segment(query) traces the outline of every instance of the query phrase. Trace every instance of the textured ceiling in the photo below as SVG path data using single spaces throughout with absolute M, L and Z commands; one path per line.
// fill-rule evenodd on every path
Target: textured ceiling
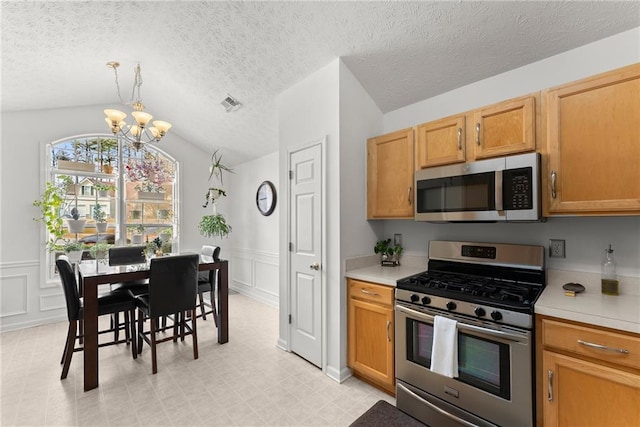
M 130 97 L 134 65 L 140 61 L 144 82 L 141 93 L 148 112 L 175 125 L 170 131 L 208 151 L 220 148 L 231 166 L 277 150 L 277 95 L 340 56 L 384 113 L 392 110 L 632 28 L 640 26 L 640 2 L 531 2 L 211 2 L 103 2 L 1 2 L 2 46 L 2 112 L 87 105 L 119 106 L 112 72 L 104 64 L 115 59 L 122 64 L 119 71 L 123 98 Z M 219 103 L 230 93 L 244 104 L 236 113 L 226 113 Z

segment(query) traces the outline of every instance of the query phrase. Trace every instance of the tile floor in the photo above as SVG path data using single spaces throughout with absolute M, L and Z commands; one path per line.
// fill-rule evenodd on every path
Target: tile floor
M 60 381 L 61 367 L 59 363 L 68 324 L 63 322 L 0 334 L 0 360 L 1 364 L 0 425 L 51 426 L 159 426 L 163 425 L 198 426 L 347 426 L 377 401 L 383 399 L 395 404 L 394 398 L 354 378 L 339 384 L 330 379 L 317 368 L 295 355 L 276 348 L 278 329 L 278 314 L 277 309 L 234 293 L 230 298 L 230 342 L 223 345 L 218 345 L 212 319 L 198 321 L 199 360 L 194 360 L 189 336 L 183 344 L 163 343 L 158 348 L 158 374 L 151 375 L 150 349 L 146 346 L 137 361 L 131 358 L 129 348 L 123 345 L 100 348 L 100 388 L 84 393 L 82 385 L 82 352 L 74 353 L 68 378 Z

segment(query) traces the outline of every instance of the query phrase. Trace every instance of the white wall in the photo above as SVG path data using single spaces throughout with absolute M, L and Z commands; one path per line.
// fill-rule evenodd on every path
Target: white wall
M 2 114 L 0 170 L 2 178 L 0 184 L 0 294 L 1 298 L 0 317 L 2 330 L 25 327 L 66 318 L 65 305 L 61 287 L 45 283 L 43 268 L 45 250 L 42 231 L 44 226 L 32 220 L 39 212 L 31 203 L 39 198 L 44 182 L 41 158 L 44 154 L 44 144 L 75 135 L 105 133 L 104 114 L 100 105 L 72 108 L 6 113 Z M 182 249 L 198 249 L 206 240 L 198 234 L 197 225 L 203 212 L 201 207 L 207 184 L 209 155 L 178 137 L 179 129 L 174 129 L 160 142 L 161 148 L 179 161 L 181 174 L 180 203 L 181 226 L 180 235 Z
M 339 294 L 328 296 L 332 300 L 339 301 L 340 305 L 334 305 L 328 315 L 333 323 L 329 329 L 337 333 L 328 337 L 330 351 L 329 356 L 330 366 L 339 367 L 341 381 L 351 373 L 347 371 L 347 291 L 344 276 L 344 259 L 366 253 L 370 253 L 382 228 L 381 222 L 366 221 L 366 138 L 382 134 L 382 113 L 366 91 L 344 63 L 340 61 L 339 77 L 340 121 L 340 244 L 341 288 L 331 288 Z
M 620 275 L 640 276 L 640 217 L 551 217 L 546 223 L 534 224 L 434 224 L 410 221 L 385 221 L 384 236 L 388 237 L 396 233 L 403 233 L 403 245 L 408 253 L 426 254 L 428 241 L 432 239 L 471 239 L 478 241 L 523 243 L 547 246 L 550 238 L 566 240 L 566 259 L 548 259 L 548 267 L 552 268 L 598 272 L 605 248 L 611 243 L 614 248 Z M 640 28 L 631 30 L 543 60 L 469 85 L 388 113 L 384 117 L 384 133 L 390 132 L 561 84 L 634 63 L 640 62 Z
M 323 212 L 326 222 L 326 251 L 327 257 L 322 264 L 327 294 L 333 295 L 325 302 L 326 314 L 340 308 L 340 300 L 335 298 L 341 286 L 340 267 L 340 237 L 339 233 L 340 207 L 340 195 L 339 108 L 339 60 L 337 59 L 310 76 L 280 94 L 278 99 L 279 111 L 279 138 L 280 180 L 282 184 L 279 193 L 283 195 L 280 205 L 280 228 L 282 237 L 280 241 L 280 315 L 279 346 L 289 350 L 289 335 L 287 317 L 289 313 L 289 296 L 287 284 L 288 271 L 287 226 L 287 217 L 289 201 L 285 198 L 288 180 L 287 174 L 288 150 L 303 146 L 326 136 L 326 146 L 324 163 L 326 170 L 326 201 Z M 339 372 L 339 366 L 329 366 L 325 359 L 323 363 L 329 372 Z M 325 332 L 325 338 L 339 335 L 339 331 L 329 330 Z M 339 356 L 327 356 L 326 359 L 339 360 Z M 340 354 L 333 348 L 326 351 L 333 354 Z
M 235 173 L 225 175 L 225 186 L 227 190 L 228 214 L 227 219 L 232 228 L 227 244 L 229 251 L 221 252 L 221 257 L 229 260 L 229 287 L 253 298 L 277 307 L 279 303 L 279 257 L 278 252 L 280 235 L 279 220 L 280 207 L 282 202 L 281 197 L 285 193 L 280 191 L 279 178 L 279 153 L 275 152 L 255 160 L 232 167 Z M 263 216 L 256 207 L 256 194 L 258 187 L 263 181 L 271 181 L 276 188 L 276 208 L 270 216 Z

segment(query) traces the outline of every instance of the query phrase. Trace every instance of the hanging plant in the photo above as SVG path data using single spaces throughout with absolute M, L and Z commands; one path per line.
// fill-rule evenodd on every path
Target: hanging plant
M 222 159 L 217 148 L 211 156 L 211 161 L 209 169 L 209 181 L 213 184 L 207 190 L 205 197 L 205 202 L 202 208 L 206 208 L 210 202 L 213 206 L 214 213 L 210 215 L 204 215 L 201 220 L 198 226 L 201 235 L 208 237 L 218 237 L 222 238 L 227 236 L 231 232 L 232 228 L 227 222 L 223 215 L 216 212 L 215 205 L 216 201 L 222 196 L 226 196 L 226 192 L 221 188 L 223 184 L 223 172 L 233 173 L 232 169 L 222 163 Z
M 71 178 L 67 176 L 61 176 L 61 180 L 57 185 L 48 181 L 45 184 L 45 190 L 42 194 L 39 199 L 33 202 L 33 206 L 39 207 L 41 213 L 40 217 L 32 218 L 36 221 L 43 222 L 50 236 L 47 246 L 50 251 L 54 251 L 61 250 L 61 241 L 65 233 L 64 225 L 62 217 L 60 213 L 65 203 L 66 189 L 69 184 L 72 183 Z

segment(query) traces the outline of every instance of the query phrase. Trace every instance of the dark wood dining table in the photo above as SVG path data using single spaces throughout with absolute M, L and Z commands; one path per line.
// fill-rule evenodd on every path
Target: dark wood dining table
M 98 311 L 97 298 L 99 285 L 117 283 L 145 279 L 149 279 L 149 264 L 140 264 L 116 266 L 109 266 L 107 262 L 98 260 L 89 260 L 78 263 L 78 274 L 81 294 L 84 299 L 84 315 L 83 319 L 84 339 L 84 392 L 98 387 L 99 383 L 98 376 Z M 199 271 L 206 271 L 219 270 L 217 293 L 217 307 L 218 321 L 217 325 L 218 343 L 223 344 L 228 342 L 228 260 L 222 260 L 216 261 L 211 257 L 200 255 Z

